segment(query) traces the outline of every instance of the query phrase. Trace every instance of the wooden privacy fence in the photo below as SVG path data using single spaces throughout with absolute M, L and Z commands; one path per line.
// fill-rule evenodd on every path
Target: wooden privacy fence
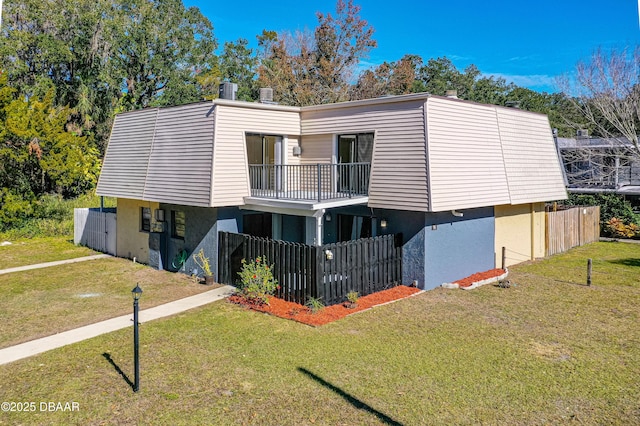
M 83 245 L 95 250 L 113 255 L 116 255 L 116 215 L 115 208 L 105 209 L 101 212 L 99 208 L 76 208 L 74 211 L 74 244 L 78 245 Z
M 571 248 L 599 240 L 600 232 L 600 206 L 578 206 L 562 210 L 546 212 L 546 256 L 565 252 Z
M 402 247 L 401 234 L 381 236 L 319 246 L 314 246 L 224 232 L 220 232 L 218 250 L 218 282 L 235 286 L 239 279 L 238 273 L 241 269 L 242 259 L 251 260 L 261 257 L 274 266 L 273 273 L 280 287 L 275 296 L 304 305 L 309 297 L 319 298 L 327 306 L 345 301 L 348 292 L 357 291 L 361 297 L 399 284 L 402 277 Z

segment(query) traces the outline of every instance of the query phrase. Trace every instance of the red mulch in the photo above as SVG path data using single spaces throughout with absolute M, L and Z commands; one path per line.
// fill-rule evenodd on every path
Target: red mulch
M 329 306 L 314 314 L 306 307 L 296 303 L 290 302 L 274 297 L 269 298 L 269 304 L 258 305 L 250 303 L 243 297 L 239 295 L 234 295 L 228 298 L 230 302 L 242 305 L 250 309 L 271 314 L 282 318 L 289 319 L 313 326 L 320 326 L 335 321 L 353 313 L 361 311 L 386 303 L 408 297 L 419 292 L 421 289 L 400 285 L 395 287 L 366 296 L 360 297 L 355 308 L 347 308 L 341 304 Z
M 497 277 L 505 273 L 506 271 L 500 268 L 496 268 L 488 271 L 476 273 L 472 275 L 462 279 L 454 282 L 454 284 L 458 284 L 460 288 L 461 287 L 468 287 L 472 285 L 476 282 L 491 278 Z

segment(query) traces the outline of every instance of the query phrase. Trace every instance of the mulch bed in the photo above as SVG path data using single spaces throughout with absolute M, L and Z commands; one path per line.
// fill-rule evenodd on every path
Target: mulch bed
M 483 280 L 498 277 L 506 272 L 505 270 L 498 268 L 482 272 L 476 273 L 460 280 L 453 282 L 453 284 L 457 284 L 461 287 L 469 287 L 475 283 Z
M 309 325 L 314 326 L 320 326 L 337 320 L 354 313 L 369 309 L 373 307 L 411 296 L 420 292 L 418 288 L 400 285 L 395 287 L 366 296 L 359 297 L 356 308 L 347 308 L 341 304 L 329 306 L 314 314 L 306 307 L 293 302 L 289 302 L 275 297 L 271 297 L 268 304 L 259 305 L 248 302 L 245 298 L 239 295 L 234 295 L 229 297 L 229 301 L 257 311 L 268 313 L 282 318 L 289 319 Z

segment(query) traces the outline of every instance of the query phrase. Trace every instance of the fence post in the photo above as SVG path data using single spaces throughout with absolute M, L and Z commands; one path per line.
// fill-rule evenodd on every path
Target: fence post
M 589 258 L 587 264 L 587 286 L 590 286 L 592 282 L 592 260 L 593 259 Z
M 502 270 L 505 270 L 506 262 L 506 247 L 503 246 L 502 249 L 501 267 Z

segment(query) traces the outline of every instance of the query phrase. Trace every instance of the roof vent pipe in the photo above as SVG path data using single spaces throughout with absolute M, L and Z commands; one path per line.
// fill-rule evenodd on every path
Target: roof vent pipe
M 229 100 L 236 100 L 236 96 L 238 88 L 237 84 L 226 81 L 219 85 L 219 98 Z
M 457 90 L 446 90 L 445 95 L 448 98 L 454 99 L 458 99 L 457 92 Z

